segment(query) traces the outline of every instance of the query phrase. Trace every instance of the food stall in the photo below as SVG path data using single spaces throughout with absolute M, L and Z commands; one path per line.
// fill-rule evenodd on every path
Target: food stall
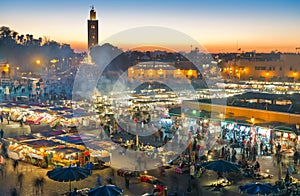
M 82 156 L 84 152 L 84 150 L 76 148 L 63 146 L 59 146 L 55 148 L 54 148 L 49 151 L 48 152 L 49 161 L 56 167 L 61 167 L 75 165 L 84 165 L 85 163 L 83 158 L 82 160 Z
M 44 118 L 45 114 L 46 113 L 33 112 L 32 110 L 30 113 L 26 118 L 26 124 L 39 124 L 40 121 Z
M 42 138 L 50 138 L 48 139 L 52 138 L 55 138 L 57 136 L 66 134 L 68 133 L 64 130 L 60 130 L 56 131 L 54 130 L 50 130 L 52 131 L 46 131 L 33 134 L 37 137 Z
M 40 167 L 47 168 L 49 164 L 48 155 L 48 153 L 51 149 L 56 147 L 62 145 L 61 143 L 52 141 L 53 140 L 35 139 L 37 140 L 25 141 L 20 143 L 23 147 L 25 149 L 24 152 L 25 161 L 34 165 L 36 165 Z
M 25 159 L 24 155 L 24 151 L 23 146 L 18 142 L 34 140 L 37 139 L 32 135 L 21 135 L 19 136 L 18 136 L 7 138 L 4 139 L 5 143 L 9 144 L 8 145 L 7 153 L 9 158 L 16 160 L 23 160 Z
M 14 160 L 24 160 L 25 158 L 24 154 L 24 150 L 23 146 L 18 144 L 19 143 L 15 143 L 10 145 L 9 146 L 7 150 L 7 153 L 8 157 Z
M 90 148 L 90 160 L 93 164 L 93 167 L 96 169 L 100 168 L 103 166 L 110 166 L 111 162 L 111 155 L 110 151 L 114 149 L 116 144 L 110 141 L 94 140 L 90 140 L 92 141 L 88 141 L 87 146 L 89 150 Z

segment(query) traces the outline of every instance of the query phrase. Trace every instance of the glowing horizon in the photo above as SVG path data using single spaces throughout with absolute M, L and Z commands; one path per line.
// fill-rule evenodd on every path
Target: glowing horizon
M 69 0 L 61 1 L 54 0 L 50 2 L 33 0 L 26 2 L 19 0 L 14 1 L 6 1 L 1 3 L 0 14 L 2 21 L 1 26 L 7 26 L 21 34 L 33 34 L 35 38 L 47 36 L 52 40 L 62 43 L 70 44 L 73 49 L 78 52 L 82 52 L 87 51 L 87 20 L 89 16 L 90 5 L 94 5 L 99 23 L 99 34 L 100 42 L 113 35 L 123 30 L 143 26 L 157 26 L 166 27 L 180 31 L 190 36 L 196 40 L 211 53 L 220 52 L 236 52 L 239 47 L 243 51 L 247 51 L 268 52 L 277 50 L 283 52 L 295 52 L 296 47 L 300 47 L 300 27 L 298 19 L 300 16 L 300 2 L 290 1 L 282 1 L 262 2 L 257 0 L 251 1 L 251 3 L 232 0 L 224 2 L 219 0 L 213 2 L 207 2 L 191 1 L 187 3 L 183 1 L 162 2 L 155 0 L 145 6 L 143 2 L 134 0 L 129 2 L 118 0 L 103 2 L 92 2 L 73 1 Z M 186 51 L 190 50 L 190 44 L 186 43 L 176 43 L 176 50 L 181 51 Z M 128 49 L 129 45 L 125 40 L 121 48 L 124 50 Z M 153 43 L 152 45 L 159 45 L 159 43 Z

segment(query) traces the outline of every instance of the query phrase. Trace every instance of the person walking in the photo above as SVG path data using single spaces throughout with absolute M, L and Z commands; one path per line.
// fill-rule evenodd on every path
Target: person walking
M 5 168 L 5 164 L 0 164 L 0 171 L 2 179 L 6 176 Z
M 44 177 L 41 177 L 38 179 L 39 183 L 39 188 L 41 192 L 41 195 L 43 195 L 43 192 L 45 180 Z
M 129 180 L 130 182 L 128 174 L 125 174 L 125 178 L 124 176 L 125 182 L 125 186 L 128 190 L 129 188 L 129 184 L 130 184 Z
M 14 160 L 13 163 L 13 165 L 14 171 L 18 173 L 18 163 L 19 165 L 18 160 Z
M 17 180 L 17 186 L 19 186 L 21 190 L 23 188 L 24 174 L 22 172 L 18 175 Z

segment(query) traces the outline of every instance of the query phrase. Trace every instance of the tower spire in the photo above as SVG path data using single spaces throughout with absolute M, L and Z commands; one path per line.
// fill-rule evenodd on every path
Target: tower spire
M 96 10 L 95 12 L 94 7 L 92 4 L 90 12 L 90 17 L 88 21 L 88 55 L 90 58 L 90 49 L 97 45 L 98 45 L 98 20 L 96 18 Z

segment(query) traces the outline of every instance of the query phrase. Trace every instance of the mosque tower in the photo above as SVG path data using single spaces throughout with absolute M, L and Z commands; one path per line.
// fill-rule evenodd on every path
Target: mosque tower
M 95 46 L 98 45 L 98 20 L 96 18 L 96 13 L 94 9 L 94 6 L 92 6 L 90 12 L 90 17 L 88 21 L 88 55 L 90 55 L 90 49 Z

